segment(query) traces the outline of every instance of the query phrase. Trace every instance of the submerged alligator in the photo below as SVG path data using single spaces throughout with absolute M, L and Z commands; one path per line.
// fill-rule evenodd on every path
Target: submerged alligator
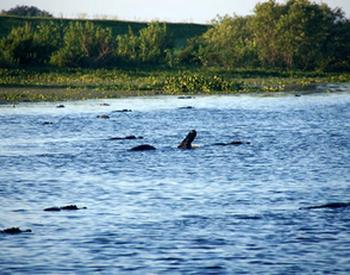
M 110 140 L 130 140 L 143 139 L 143 137 L 141 136 L 127 135 L 129 136 L 121 137 L 112 137 L 108 139 Z
M 0 230 L 0 233 L 13 235 L 16 234 L 25 233 L 32 232 L 32 230 L 30 229 L 22 230 L 18 227 L 13 227 L 11 228 L 7 228 L 3 230 Z
M 316 209 L 328 208 L 331 209 L 343 208 L 350 207 L 350 202 L 344 202 L 346 203 L 340 202 L 333 202 L 335 203 L 330 203 L 319 205 L 306 207 L 302 207 L 300 208 L 301 210 Z
M 197 148 L 196 147 L 192 145 L 192 144 L 197 135 L 197 134 L 196 130 L 191 130 L 187 135 L 181 142 L 177 147 L 177 148 L 182 149 L 187 149 L 185 150 Z M 144 151 L 155 150 L 157 149 L 153 146 L 148 144 L 142 144 L 129 149 L 129 151 Z M 231 141 L 233 142 L 223 143 L 216 143 L 210 145 L 212 146 L 218 146 L 237 145 L 250 144 L 250 142 L 236 141 Z
M 45 208 L 44 211 L 53 211 L 57 212 L 63 210 L 76 210 L 87 209 L 87 207 L 83 207 L 79 208 L 75 205 L 65 205 L 67 206 L 57 207 L 53 207 Z

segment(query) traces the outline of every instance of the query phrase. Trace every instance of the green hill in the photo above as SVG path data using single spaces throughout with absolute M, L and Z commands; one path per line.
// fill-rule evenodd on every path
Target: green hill
M 52 22 L 65 26 L 70 22 L 75 21 L 82 22 L 87 21 L 87 19 L 72 19 L 50 18 L 31 17 L 27 17 L 5 16 L 3 14 L 0 18 L 0 38 L 4 37 L 10 32 L 13 27 L 22 26 L 25 22 L 29 22 L 34 25 L 47 22 Z M 166 23 L 169 31 L 175 40 L 175 44 L 178 46 L 182 46 L 187 39 L 201 34 L 207 31 L 210 26 L 208 25 L 188 23 Z M 112 20 L 106 20 L 97 19 L 93 20 L 88 20 L 99 26 L 111 28 L 114 35 L 124 34 L 128 32 L 129 25 L 135 33 L 141 29 L 147 26 L 147 23 L 141 22 L 124 21 Z

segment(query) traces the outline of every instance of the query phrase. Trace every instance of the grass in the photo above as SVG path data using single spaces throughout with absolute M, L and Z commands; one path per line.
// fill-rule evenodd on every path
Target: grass
M 162 95 L 202 94 L 222 94 L 264 92 L 274 92 L 304 89 L 314 84 L 329 83 L 350 82 L 350 73 L 343 74 L 304 72 L 290 72 L 247 70 L 223 70 L 215 68 L 181 68 L 171 69 L 167 68 L 107 69 L 61 69 L 49 67 L 33 69 L 10 69 L 0 68 L 0 103 L 8 103 L 24 101 L 55 101 L 97 98 L 114 98 L 128 96 L 164 94 Z

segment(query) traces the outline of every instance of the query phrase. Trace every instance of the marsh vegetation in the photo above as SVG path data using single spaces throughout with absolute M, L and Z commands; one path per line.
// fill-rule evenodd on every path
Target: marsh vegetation
M 343 82 L 349 81 L 350 61 L 350 22 L 341 9 L 332 9 L 325 4 L 319 4 L 304 0 L 290 0 L 282 5 L 272 0 L 256 5 L 253 16 L 226 16 L 215 19 L 211 25 L 151 23 L 138 23 L 111 21 L 67 20 L 52 18 L 37 18 L 1 16 L 0 69 L 1 100 L 52 100 L 64 98 L 114 97 L 126 94 L 141 94 L 228 93 L 259 91 L 281 91 L 291 87 L 304 87 L 314 83 Z M 31 91 L 37 88 L 41 89 L 33 96 Z M 45 88 L 45 95 L 40 92 Z

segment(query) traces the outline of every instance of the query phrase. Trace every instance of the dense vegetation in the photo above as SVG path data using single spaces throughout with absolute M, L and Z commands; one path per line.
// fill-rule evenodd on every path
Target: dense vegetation
M 215 68 L 195 68 L 177 69 L 152 67 L 123 69 L 105 68 L 62 68 L 41 68 L 22 69 L 8 68 L 0 68 L 0 103 L 26 101 L 50 101 L 95 98 L 112 98 L 130 95 L 148 95 L 163 94 L 167 95 L 233 93 L 295 91 L 302 91 L 306 92 L 316 84 L 329 83 L 350 82 L 350 73 L 307 72 L 263 70 L 230 70 Z
M 305 0 L 290 0 L 282 5 L 273 0 L 256 5 L 253 15 L 243 17 L 237 16 L 218 17 L 211 26 L 192 24 L 177 24 L 153 22 L 147 24 L 106 20 L 73 20 L 52 18 L 0 16 L 0 102 L 23 100 L 54 100 L 93 97 L 113 97 L 128 94 L 137 94 L 139 90 L 144 94 L 160 93 L 165 94 L 224 93 L 265 91 L 272 92 L 303 87 L 316 83 L 337 82 L 350 82 L 350 22 L 341 9 L 331 9 L 325 4 L 318 4 Z
M 131 65 L 137 65 L 200 66 L 215 66 L 229 69 L 238 68 L 258 68 L 269 69 L 274 68 L 291 70 L 350 71 L 350 22 L 345 16 L 341 9 L 331 9 L 325 4 L 318 4 L 305 0 L 290 0 L 281 5 L 274 0 L 270 0 L 256 5 L 253 15 L 244 17 L 234 16 L 226 16 L 215 20 L 211 28 L 201 35 L 188 39 L 186 45 L 180 46 L 176 44 L 166 24 L 155 22 L 150 23 L 136 31 L 129 27 L 128 32 L 114 36 L 111 28 L 98 25 L 92 22 L 73 21 L 66 24 L 56 24 L 51 21 L 34 25 L 27 22 L 23 25 L 12 29 L 9 34 L 0 41 L 0 65 L 5 66 L 52 65 L 62 67 L 120 67 L 126 64 Z

